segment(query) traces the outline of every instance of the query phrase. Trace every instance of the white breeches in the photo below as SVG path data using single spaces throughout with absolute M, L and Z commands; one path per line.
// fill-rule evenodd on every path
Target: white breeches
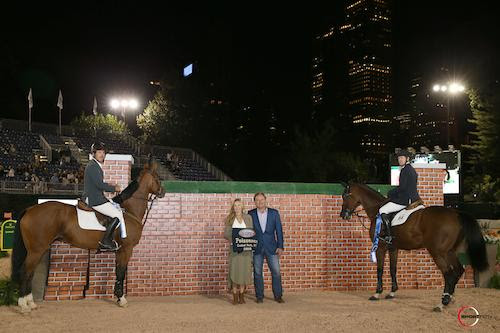
M 384 205 L 379 209 L 379 213 L 382 214 L 388 214 L 394 212 L 399 211 L 405 208 L 407 206 L 397 204 L 392 202 L 388 202 L 388 203 Z
M 120 221 L 119 227 L 120 227 L 121 238 L 125 238 L 127 237 L 124 218 L 123 213 L 120 209 L 114 206 L 111 202 L 108 202 L 101 205 L 91 207 L 100 213 L 113 218 L 117 217 Z

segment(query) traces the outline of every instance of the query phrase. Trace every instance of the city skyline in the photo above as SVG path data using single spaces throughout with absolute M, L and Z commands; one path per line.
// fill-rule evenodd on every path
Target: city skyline
M 225 66 L 237 93 L 244 96 L 258 89 L 265 91 L 279 115 L 286 115 L 290 126 L 306 117 L 310 111 L 311 45 L 314 37 L 331 26 L 339 23 L 345 14 L 341 4 L 333 8 L 314 4 L 302 11 L 291 9 L 282 12 L 274 7 L 263 12 L 257 6 L 238 16 L 233 8 L 214 7 L 203 16 L 200 8 L 191 12 L 153 13 L 149 7 L 139 8 L 135 13 L 127 3 L 119 9 L 91 4 L 82 8 L 78 15 L 64 10 L 58 16 L 59 22 L 35 17 L 28 12 L 25 17 L 34 19 L 24 26 L 7 28 L 7 40 L 3 46 L 1 100 L 4 106 L 0 116 L 23 119 L 26 112 L 26 94 L 30 86 L 34 88 L 35 106 L 33 114 L 34 120 L 57 121 L 57 93 L 60 88 L 65 96 L 64 124 L 84 110 L 89 113 L 92 109 L 94 96 L 98 98 L 100 112 L 104 111 L 110 98 L 118 94 L 130 93 L 136 96 L 144 107 L 157 89 L 148 82 L 165 77 L 169 73 L 180 73 L 184 65 L 201 59 L 216 66 Z M 395 1 L 393 19 L 395 62 L 394 106 L 397 112 L 406 96 L 405 86 L 411 79 L 414 72 L 432 71 L 444 65 L 470 82 L 482 81 L 498 72 L 498 66 L 494 67 L 498 46 L 494 41 L 495 29 L 486 5 L 463 6 L 446 2 L 436 5 L 429 2 L 406 4 Z M 85 23 L 86 17 L 91 17 L 90 24 Z M 419 21 L 425 15 L 426 21 Z

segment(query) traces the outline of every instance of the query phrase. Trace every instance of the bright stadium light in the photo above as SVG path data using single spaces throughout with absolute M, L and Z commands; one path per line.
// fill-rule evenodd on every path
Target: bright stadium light
M 128 104 L 131 109 L 136 109 L 138 106 L 138 101 L 135 99 L 131 99 Z
M 110 104 L 113 109 L 116 109 L 120 106 L 120 102 L 116 99 L 112 99 L 110 103 Z
M 463 92 L 465 88 L 464 87 L 464 86 L 459 83 L 454 82 L 452 83 L 451 83 L 449 87 L 450 91 L 450 93 L 454 93 L 453 94 L 460 92 Z
M 457 94 L 465 91 L 465 86 L 458 82 L 450 82 L 446 85 L 437 84 L 433 85 L 433 91 L 437 93 L 442 93 L 446 95 L 447 103 L 447 136 L 448 146 L 450 143 L 450 109 L 451 107 L 450 102 L 450 98 Z
M 134 98 L 125 98 L 121 97 L 123 98 L 113 98 L 110 103 L 112 109 L 116 110 L 120 110 L 120 112 L 125 122 L 126 118 L 125 115 L 127 110 L 134 110 L 138 108 L 139 106 L 139 102 Z

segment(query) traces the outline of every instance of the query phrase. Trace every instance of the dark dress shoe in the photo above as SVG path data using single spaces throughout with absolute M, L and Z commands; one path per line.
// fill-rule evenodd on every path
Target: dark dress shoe
M 263 299 L 261 298 L 257 298 L 256 302 L 259 303 L 263 303 Z
M 279 303 L 284 303 L 284 301 L 280 296 L 279 298 L 275 298 L 275 301 Z

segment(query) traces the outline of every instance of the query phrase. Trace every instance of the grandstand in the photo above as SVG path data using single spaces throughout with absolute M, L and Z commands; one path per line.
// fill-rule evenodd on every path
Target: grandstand
M 85 135 L 78 135 L 74 129 L 68 126 L 63 126 L 61 135 L 57 135 L 59 129 L 56 125 L 40 123 L 32 123 L 32 132 L 27 131 L 28 126 L 27 122 L 0 118 L 0 192 L 67 193 L 73 193 L 77 194 L 82 191 L 83 171 L 88 161 L 90 146 L 96 139 Z M 194 151 L 184 148 L 160 146 L 149 146 L 140 144 L 136 139 L 130 136 L 107 135 L 98 139 L 105 143 L 110 153 L 123 154 L 130 154 L 134 157 L 135 165 L 139 167 L 148 160 L 148 153 L 152 152 L 154 157 L 159 164 L 159 174 L 164 179 L 204 181 L 231 180 L 230 178 Z

